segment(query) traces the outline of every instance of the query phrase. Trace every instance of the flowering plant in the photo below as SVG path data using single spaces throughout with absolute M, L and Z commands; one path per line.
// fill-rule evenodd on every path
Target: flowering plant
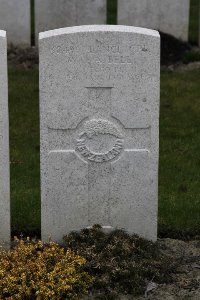
M 66 250 L 56 243 L 52 242 L 45 244 L 41 241 L 33 242 L 28 239 L 26 241 L 15 239 L 17 243 L 16 247 L 9 251 L 0 251 L 0 299 L 7 299 L 11 300 L 18 299 L 35 299 L 39 300 L 46 299 L 56 300 L 63 299 L 78 299 L 78 295 L 87 293 L 89 286 L 93 281 L 92 277 L 82 270 L 82 267 L 86 262 L 84 258 L 75 254 L 72 250 Z

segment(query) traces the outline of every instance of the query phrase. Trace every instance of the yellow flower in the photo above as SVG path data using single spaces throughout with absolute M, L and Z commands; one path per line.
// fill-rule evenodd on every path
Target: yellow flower
M 25 241 L 15 238 L 16 246 L 13 250 L 0 252 L 0 299 L 6 299 L 11 300 L 27 298 L 28 299 L 44 300 L 49 299 L 54 300 L 58 300 L 62 298 L 73 299 L 78 299 L 78 296 L 75 291 L 74 287 L 82 293 L 86 292 L 93 280 L 87 273 L 82 271 L 80 267 L 86 263 L 85 259 L 77 255 L 71 250 L 66 251 L 57 244 L 51 241 L 49 245 L 45 245 L 42 241 L 32 242 L 29 238 Z

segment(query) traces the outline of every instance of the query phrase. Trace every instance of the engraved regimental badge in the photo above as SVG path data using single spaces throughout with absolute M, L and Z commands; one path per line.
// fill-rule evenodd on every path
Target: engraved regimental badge
M 79 137 L 76 141 L 76 151 L 84 160 L 99 163 L 111 161 L 115 160 L 119 157 L 123 150 L 123 137 L 122 133 L 116 124 L 110 121 L 103 119 L 92 119 L 85 122 L 82 127 L 82 131 L 79 135 Z

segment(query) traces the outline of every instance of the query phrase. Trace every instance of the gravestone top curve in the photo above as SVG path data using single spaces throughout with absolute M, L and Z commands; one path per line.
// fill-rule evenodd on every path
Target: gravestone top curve
M 126 32 L 140 34 L 153 36 L 158 37 L 160 36 L 158 31 L 155 30 L 138 27 L 129 26 L 121 25 L 85 25 L 83 26 L 76 26 L 63 28 L 41 32 L 39 34 L 39 39 L 43 39 L 51 37 L 56 36 L 67 34 L 79 33 L 84 32 L 110 32 L 108 31 L 115 32 Z

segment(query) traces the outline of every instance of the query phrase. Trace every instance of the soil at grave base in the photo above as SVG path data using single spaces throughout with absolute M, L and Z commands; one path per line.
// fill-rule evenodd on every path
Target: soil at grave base
M 184 241 L 167 238 L 165 239 L 160 239 L 159 242 L 160 248 L 162 249 L 163 253 L 171 257 L 178 263 L 175 265 L 175 269 L 173 275 L 173 282 L 169 284 L 162 284 L 158 285 L 154 282 L 150 283 L 147 283 L 146 295 L 142 296 L 130 296 L 120 295 L 118 299 L 123 300 L 149 300 L 200 300 L 200 239 L 192 241 Z M 83 300 L 89 300 L 98 299 L 95 295 L 91 295 L 83 298 Z M 99 298 L 102 299 L 107 299 L 105 298 Z
M 39 64 L 38 49 L 35 47 L 23 48 L 12 46 L 8 48 L 8 66 L 10 67 L 26 69 L 37 69 Z
M 185 241 L 171 239 L 167 238 L 168 239 L 160 239 L 159 243 L 164 253 L 171 256 L 179 261 L 178 266 L 175 271 L 173 275 L 173 281 L 171 284 L 167 284 L 155 285 L 155 289 L 151 289 L 151 284 L 149 293 L 145 296 L 131 298 L 137 300 L 142 300 L 146 299 L 153 300 L 200 300 L 200 240 L 190 241 L 185 242 Z M 121 299 L 128 300 L 128 299 L 122 297 Z
M 186 52 L 192 49 L 192 47 L 189 43 L 185 42 L 182 41 L 175 38 L 170 35 L 160 32 L 161 38 L 161 64 L 164 65 L 170 65 L 175 64 L 181 62 Z M 38 50 L 36 47 L 26 48 L 20 48 L 12 46 L 11 46 L 8 51 L 8 62 L 10 67 L 15 67 L 27 69 L 33 69 L 38 68 Z

